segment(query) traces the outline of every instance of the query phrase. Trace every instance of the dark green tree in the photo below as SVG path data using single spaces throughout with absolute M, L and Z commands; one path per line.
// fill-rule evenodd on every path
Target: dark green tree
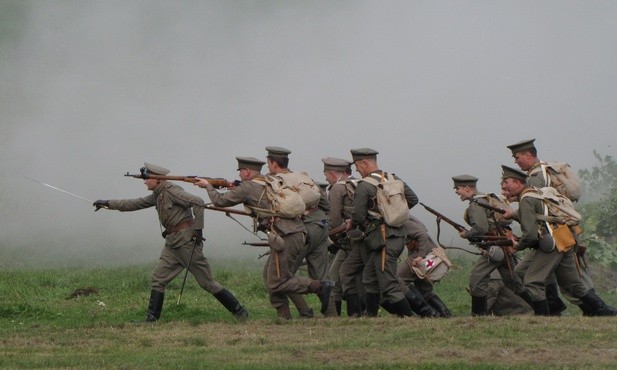
M 617 162 L 609 155 L 603 156 L 594 150 L 594 156 L 599 162 L 591 168 L 579 170 L 583 191 L 586 201 L 580 205 L 579 210 L 583 217 L 582 226 L 584 230 L 584 240 L 589 248 L 590 259 L 596 261 L 605 266 L 617 269 Z

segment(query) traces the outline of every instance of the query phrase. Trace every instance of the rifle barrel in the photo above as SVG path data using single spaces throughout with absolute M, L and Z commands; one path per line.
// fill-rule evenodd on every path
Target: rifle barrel
M 161 175 L 145 173 L 141 174 L 130 174 L 127 172 L 124 176 L 142 179 L 153 179 L 175 181 L 181 181 L 186 182 L 193 183 L 197 182 L 199 178 L 207 179 L 213 187 L 217 188 L 227 188 L 231 187 L 236 184 L 221 178 L 212 178 L 205 176 L 181 176 Z
M 477 204 L 482 207 L 490 210 L 501 214 L 505 214 L 506 212 L 506 210 L 501 208 L 490 206 L 492 205 L 481 203 L 476 201 L 476 205 Z
M 204 206 L 205 209 L 207 209 L 222 212 L 233 214 L 248 216 L 252 216 L 252 214 L 247 212 L 231 208 L 217 207 L 209 204 Z
M 488 240 L 476 242 L 471 242 L 470 244 L 474 245 L 480 248 L 485 249 L 486 247 L 495 246 L 512 246 L 513 244 L 512 240 L 508 239 L 506 240 Z
M 452 226 L 459 232 L 468 230 L 465 227 L 459 224 L 448 218 L 434 209 L 420 202 L 419 204 L 421 205 L 428 211 Z
M 242 245 L 247 245 L 257 247 L 269 247 L 269 243 L 265 242 L 243 242 Z

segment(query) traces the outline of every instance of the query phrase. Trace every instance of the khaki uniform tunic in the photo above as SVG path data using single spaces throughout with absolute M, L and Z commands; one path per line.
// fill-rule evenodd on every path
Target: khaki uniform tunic
M 528 170 L 528 176 L 527 184 L 532 187 L 541 188 L 547 186 L 547 180 L 544 175 L 540 163 L 537 164 Z M 578 265 L 580 269 L 581 277 L 588 289 L 594 289 L 594 285 L 587 268 L 585 261 L 576 253 L 579 245 L 583 245 L 581 235 L 577 235 L 576 238 L 577 244 L 574 249 L 575 253 L 575 258 L 578 258 Z M 581 304 L 580 300 L 576 299 L 567 287 L 560 287 L 561 290 L 565 297 L 573 304 L 577 306 Z M 521 268 L 523 268 L 529 264 L 530 256 L 523 259 Z M 547 281 L 547 285 L 549 284 L 556 283 L 555 275 L 551 275 Z
M 276 217 L 272 228 L 283 238 L 285 246 L 283 251 L 277 252 L 272 249 L 264 268 L 263 275 L 271 304 L 274 308 L 278 308 L 289 305 L 287 296 L 294 293 L 305 294 L 309 292 L 310 279 L 296 275 L 292 268 L 293 264 L 289 260 L 289 252 L 297 249 L 304 245 L 305 239 L 305 228 L 300 218 L 292 219 L 285 219 Z M 224 193 L 220 193 L 209 184 L 206 189 L 213 205 L 220 207 L 228 207 L 240 204 L 262 208 L 271 209 L 270 204 L 264 193 L 264 185 L 254 181 L 242 181 L 238 186 Z M 277 259 L 278 263 L 278 274 L 277 271 Z
M 542 301 L 546 299 L 546 280 L 554 273 L 560 287 L 568 290 L 575 297 L 583 297 L 589 290 L 579 276 L 575 262 L 575 255 L 573 249 L 565 253 L 560 253 L 556 248 L 549 252 L 544 252 L 538 249 L 539 245 L 539 232 L 547 233 L 544 222 L 537 219 L 537 215 L 544 214 L 543 204 L 541 200 L 530 197 L 526 197 L 519 201 L 518 217 L 521 225 L 522 235 L 519 241 L 519 249 L 531 248 L 525 257 L 529 264 L 518 264 L 514 270 L 522 279 L 524 286 L 534 301 Z
M 171 281 L 187 266 L 190 258 L 191 262 L 188 269 L 202 288 L 212 294 L 220 292 L 224 287 L 214 280 L 209 263 L 203 254 L 203 243 L 193 241 L 193 230 L 204 228 L 204 203 L 201 198 L 186 192 L 179 186 L 167 181 L 162 181 L 157 188 L 153 190 L 151 195 L 145 197 L 133 199 L 109 200 L 109 208 L 121 211 L 133 211 L 148 208 L 154 206 L 157 211 L 160 223 L 168 232 L 165 238 L 165 244 L 151 279 L 151 289 L 164 293 L 167 284 Z M 180 225 L 188 222 L 192 225 L 175 232 L 171 232 Z
M 381 229 L 382 221 L 372 217 L 367 211 L 378 212 L 376 201 L 376 187 L 368 182 L 360 181 L 356 189 L 353 201 L 352 224 L 366 229 L 366 236 L 363 242 L 363 248 L 367 249 L 368 260 L 363 272 L 363 283 L 367 294 L 381 294 L 383 301 L 390 303 L 397 303 L 405 298 L 402 286 L 397 276 L 397 261 L 405 246 L 405 239 L 407 231 L 404 225 L 400 227 L 393 227 L 385 224 L 385 260 L 383 272 L 381 267 L 382 263 L 382 248 L 375 249 L 371 247 L 371 240 L 381 240 Z M 411 188 L 405 183 L 404 190 L 409 209 L 418 203 L 418 198 Z M 378 170 L 374 172 L 381 175 L 382 171 Z
M 469 280 L 470 294 L 476 297 L 486 297 L 488 294 L 490 275 L 494 270 L 498 271 L 505 285 L 518 293 L 522 293 L 523 289 L 521 280 L 509 272 L 506 260 L 499 262 L 491 261 L 486 255 L 481 255 L 475 263 L 470 272 Z M 468 237 L 487 235 L 496 228 L 491 215 L 491 211 L 484 208 L 475 203 L 475 201 L 488 205 L 488 201 L 485 198 L 481 197 L 482 193 L 475 193 L 473 197 L 478 199 L 470 203 L 466 211 L 465 219 L 471 228 L 468 233 Z

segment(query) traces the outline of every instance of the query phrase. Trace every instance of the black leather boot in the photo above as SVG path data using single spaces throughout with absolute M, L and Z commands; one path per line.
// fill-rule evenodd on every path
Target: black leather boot
M 405 295 L 405 297 L 411 310 L 417 314 L 422 317 L 439 317 L 439 312 L 437 311 L 430 305 L 425 301 L 421 294 L 415 286 L 410 286 L 409 291 Z
M 236 319 L 240 321 L 244 321 L 248 318 L 249 314 L 245 309 L 239 302 L 233 294 L 226 289 L 224 289 L 219 292 L 213 295 L 227 310 L 233 314 Z
M 538 316 L 549 316 L 550 314 L 550 310 L 548 305 L 548 301 L 545 299 L 546 300 L 538 301 L 533 301 L 533 303 L 532 307 L 534 311 L 534 314 Z
M 545 289 L 546 293 L 546 296 L 549 308 L 549 316 L 561 316 L 561 312 L 563 312 L 567 307 L 563 300 L 559 296 L 559 291 L 557 283 L 547 284 Z
M 452 317 L 452 313 L 451 312 L 437 294 L 433 293 L 426 298 L 425 299 L 429 305 L 435 309 L 439 314 L 440 317 L 448 318 Z
M 480 297 L 476 296 L 471 296 L 471 310 L 472 316 L 484 316 L 488 314 L 487 307 L 487 297 L 485 296 Z
M 516 294 L 525 301 L 529 306 L 533 308 L 533 300 L 530 295 L 525 289 L 523 292 Z
M 337 316 L 341 317 L 342 307 L 342 301 L 338 300 L 336 301 L 335 302 L 335 307 L 337 314 Z
M 601 298 L 597 296 L 594 290 L 589 290 L 585 296 L 579 298 L 582 302 L 588 306 L 592 311 L 592 316 L 617 316 L 617 310 L 613 307 L 606 304 Z
M 319 290 L 318 290 L 317 294 L 321 303 L 320 312 L 325 315 L 329 304 L 331 293 L 335 285 L 334 281 L 325 280 L 320 282 Z
M 409 317 L 413 316 L 413 312 L 409 302 L 406 298 L 394 303 L 390 304 L 393 311 L 396 316 L 401 317 Z
M 359 295 L 355 294 L 347 294 L 346 297 L 347 316 L 350 317 L 361 317 L 362 315 L 362 309 Z
M 578 306 L 581 310 L 583 314 L 583 316 L 589 317 L 594 316 L 594 311 L 586 304 L 581 302 Z
M 149 303 L 147 316 L 145 322 L 153 322 L 157 321 L 160 317 L 164 300 L 164 293 L 155 290 L 151 290 L 151 293 Z
M 367 316 L 372 317 L 376 317 L 377 315 L 380 304 L 380 294 L 370 293 L 366 293 L 366 308 Z

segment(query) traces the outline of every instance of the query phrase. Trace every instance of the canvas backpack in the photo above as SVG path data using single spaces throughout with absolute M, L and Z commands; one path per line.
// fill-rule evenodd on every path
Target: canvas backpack
M 556 189 L 552 187 L 543 187 L 541 188 L 533 188 L 532 190 L 526 191 L 520 197 L 521 200 L 526 197 L 530 197 L 542 200 L 542 201 L 545 206 L 545 215 L 538 215 L 538 219 L 549 223 L 564 224 L 570 226 L 574 226 L 579 224 L 582 216 L 575 210 L 573 202 L 566 196 L 562 194 Z
M 542 162 L 538 170 L 542 172 L 546 181 L 546 185 L 555 188 L 560 193 L 564 195 L 572 201 L 574 202 L 578 201 L 581 195 L 581 182 L 579 177 L 569 164 L 562 162 L 553 161 L 551 162 Z
M 260 217 L 271 217 L 275 216 L 283 218 L 295 218 L 300 216 L 306 211 L 306 205 L 298 191 L 286 185 L 283 179 L 275 176 L 267 175 L 263 177 L 258 177 L 251 180 L 260 184 L 264 185 L 264 190 L 261 197 L 266 196 L 271 206 L 270 209 L 255 207 L 248 207 Z
M 383 220 L 386 225 L 394 227 L 400 227 L 406 224 L 409 217 L 409 210 L 404 191 L 404 182 L 390 174 L 383 172 L 381 174 L 375 173 L 361 179 L 375 186 L 377 191 L 377 206 L 379 211 L 379 215 Z
M 525 191 L 520 198 L 531 197 L 542 200 L 543 204 L 545 205 L 543 214 L 538 215 L 537 218 L 545 222 L 549 234 L 543 235 L 539 235 L 539 248 L 546 252 L 550 252 L 555 248 L 560 252 L 566 252 L 572 249 L 577 243 L 573 231 L 578 234 L 583 231 L 578 225 L 581 219 L 580 215 L 574 208 L 572 201 L 552 187 L 544 187 L 542 188 L 533 188 L 533 190 Z
M 285 185 L 299 193 L 304 201 L 307 209 L 312 208 L 317 206 L 322 195 L 321 191 L 318 185 L 310 178 L 306 172 L 290 172 L 288 173 L 282 173 L 275 175 L 284 181 Z

